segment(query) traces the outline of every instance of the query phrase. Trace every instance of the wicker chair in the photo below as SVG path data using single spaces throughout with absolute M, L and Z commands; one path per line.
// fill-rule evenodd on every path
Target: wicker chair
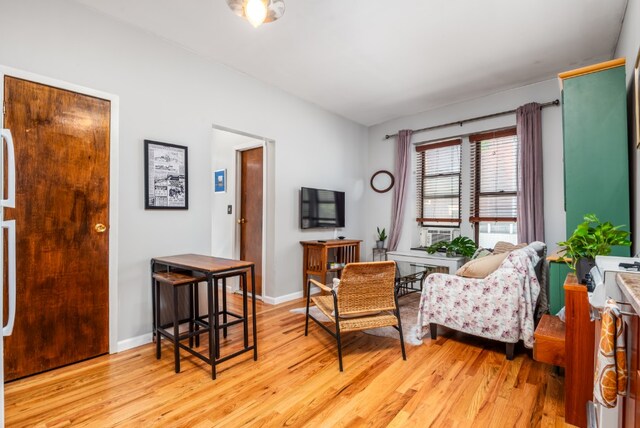
M 343 271 L 337 292 L 331 288 L 311 278 L 308 283 L 305 330 L 305 336 L 308 335 L 309 318 L 313 319 L 317 324 L 334 337 L 337 341 L 339 365 L 340 371 L 343 371 L 341 341 L 341 333 L 390 326 L 394 327 L 399 332 L 403 361 L 406 357 L 400 316 L 395 289 L 395 273 L 396 267 L 393 261 L 384 262 L 356 263 L 347 264 Z M 309 309 L 311 300 L 318 308 L 335 326 L 335 332 L 311 315 Z M 309 297 L 312 284 L 331 294 Z

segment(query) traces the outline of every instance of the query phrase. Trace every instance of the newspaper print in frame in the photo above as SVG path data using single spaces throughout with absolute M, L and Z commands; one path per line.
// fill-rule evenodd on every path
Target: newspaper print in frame
M 188 209 L 188 147 L 146 140 L 144 144 L 145 166 L 145 209 Z

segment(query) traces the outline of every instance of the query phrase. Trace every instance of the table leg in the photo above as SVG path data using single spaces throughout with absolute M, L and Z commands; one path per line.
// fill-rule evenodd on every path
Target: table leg
M 258 357 L 257 338 L 257 324 L 256 301 L 256 294 L 255 269 L 255 265 L 251 265 L 251 279 L 253 295 L 252 301 L 253 323 L 253 337 L 254 357 L 254 361 L 257 361 Z
M 209 331 L 208 335 L 209 339 L 209 358 L 211 363 L 212 369 L 212 379 L 215 380 L 216 378 L 216 364 L 215 347 L 214 340 L 215 342 L 213 331 L 216 326 L 214 322 L 214 316 L 217 314 L 214 314 L 213 299 L 213 292 L 212 279 L 209 275 L 207 278 L 207 293 L 208 315 Z
M 227 316 L 227 300 L 226 295 L 227 291 L 226 282 L 226 277 L 222 277 L 222 290 L 223 312 L 223 324 L 225 324 L 223 328 L 223 337 L 227 339 L 227 329 L 226 325 L 227 321 L 228 321 Z
M 160 301 L 159 282 L 154 280 L 153 281 L 153 285 L 152 287 L 154 299 L 153 306 L 154 304 L 154 330 L 156 345 L 156 358 L 159 359 L 161 358 L 161 336 L 157 332 L 157 327 L 159 324 L 159 315 Z
M 242 284 L 243 316 L 243 326 L 244 348 L 246 349 L 249 345 L 248 316 L 248 309 L 247 300 L 248 292 L 247 273 L 245 270 L 240 276 Z
M 174 321 L 174 350 L 175 368 L 175 372 L 178 373 L 180 372 L 180 367 L 179 344 L 179 326 L 178 303 L 178 288 L 173 286 L 173 309 L 174 315 L 173 319 Z
M 156 330 L 157 325 L 156 312 L 155 300 L 156 294 L 155 285 L 155 281 L 153 277 L 155 265 L 155 262 L 152 260 L 150 265 L 151 277 L 152 300 L 153 322 L 152 331 L 152 340 L 156 340 L 157 335 Z M 159 304 L 157 309 L 159 311 Z
M 196 320 L 198 320 L 200 316 L 199 315 L 199 283 L 196 283 L 194 287 L 194 316 Z M 198 333 L 195 337 L 195 344 L 196 348 L 200 346 L 200 338 Z M 195 327 L 195 332 L 199 332 L 200 327 L 196 322 Z
M 218 292 L 219 294 L 218 283 L 218 279 L 217 276 L 214 280 L 214 331 L 215 353 L 215 358 L 220 358 L 220 347 L 219 326 L 219 299 Z
M 193 288 L 197 286 L 197 282 L 193 284 L 189 284 L 188 287 L 189 309 L 189 347 L 193 349 L 194 340 L 193 336 L 194 328 L 194 313 Z

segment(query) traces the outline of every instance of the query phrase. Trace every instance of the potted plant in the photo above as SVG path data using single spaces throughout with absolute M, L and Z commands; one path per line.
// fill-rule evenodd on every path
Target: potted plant
M 472 239 L 463 236 L 459 236 L 450 241 L 440 241 L 426 248 L 426 251 L 430 254 L 438 252 L 445 252 L 449 256 L 454 256 L 456 255 L 471 258 L 477 249 L 477 245 Z
M 387 238 L 386 230 L 384 227 L 381 231 L 379 227 L 377 227 L 377 233 L 376 248 L 384 248 L 384 242 Z
M 631 242 L 628 240 L 629 232 L 620 230 L 623 226 L 615 226 L 610 222 L 600 222 L 595 214 L 588 214 L 584 216 L 584 222 L 578 225 L 576 229 L 573 233 L 566 241 L 558 242 L 559 246 L 564 247 L 564 252 L 560 259 L 563 260 L 575 271 L 580 283 L 586 283 L 586 275 L 595 264 L 595 257 L 598 255 L 610 255 L 612 246 L 630 246 Z

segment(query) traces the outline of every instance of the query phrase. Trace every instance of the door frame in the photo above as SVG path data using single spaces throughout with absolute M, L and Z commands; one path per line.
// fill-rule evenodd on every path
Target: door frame
M 257 296 L 261 301 L 265 291 L 265 276 L 264 278 L 266 260 L 265 253 L 266 231 L 265 221 L 266 203 L 266 171 L 263 170 L 266 168 L 266 142 L 257 140 L 256 143 L 247 143 L 234 146 L 236 170 L 235 173 L 235 200 L 236 212 L 239 216 L 242 211 L 241 195 L 242 191 L 242 152 L 258 148 L 263 148 L 262 159 L 263 166 L 262 189 L 263 193 L 262 214 L 262 247 L 261 251 L 262 265 L 262 287 L 261 294 Z M 235 227 L 233 243 L 233 253 L 235 258 L 240 258 L 241 250 L 241 225 L 236 223 Z
M 119 136 L 119 96 L 30 72 L 6 66 L 0 64 L 0 98 L 4 104 L 4 80 L 5 76 L 13 77 L 26 80 L 60 89 L 74 92 L 84 95 L 110 101 L 110 136 L 109 183 L 110 188 L 109 199 L 109 275 L 108 281 L 109 297 L 109 354 L 118 353 L 118 339 L 117 335 L 118 329 L 118 300 L 117 296 L 118 286 L 118 208 Z M 4 123 L 4 108 L 0 113 L 0 123 Z
M 263 171 L 262 184 L 263 189 L 262 224 L 262 293 L 256 297 L 267 302 L 273 299 L 268 297 L 271 290 L 271 279 L 275 277 L 272 269 L 267 266 L 273 266 L 275 194 L 274 179 L 275 140 L 249 133 L 214 124 L 214 129 L 231 133 L 255 139 L 257 141 L 236 145 L 231 148 L 235 154 L 235 193 L 234 197 L 235 203 L 235 211 L 238 215 L 241 211 L 241 152 L 259 147 L 263 147 Z M 240 225 L 235 223 L 233 234 L 232 252 L 235 259 L 240 257 Z

